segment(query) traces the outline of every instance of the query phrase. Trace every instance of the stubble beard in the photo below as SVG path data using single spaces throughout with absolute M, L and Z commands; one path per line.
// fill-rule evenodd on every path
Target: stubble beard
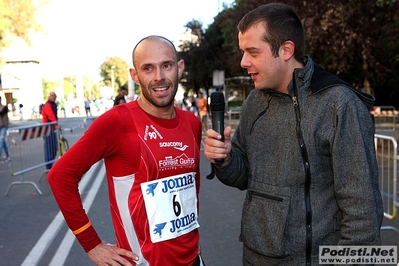
M 153 84 L 148 84 L 147 86 L 143 86 L 143 84 L 139 78 L 140 86 L 142 89 L 141 93 L 144 98 L 150 103 L 154 106 L 158 108 L 165 108 L 174 105 L 174 101 L 176 93 L 177 93 L 178 85 L 178 78 L 176 75 L 175 81 L 174 83 L 163 81 L 158 83 L 157 85 L 166 85 L 171 86 L 173 83 L 174 85 L 175 86 L 168 88 L 173 90 L 173 95 L 169 95 L 170 99 L 165 103 L 159 103 L 152 97 L 150 92 L 153 91 L 152 86 L 153 88 Z

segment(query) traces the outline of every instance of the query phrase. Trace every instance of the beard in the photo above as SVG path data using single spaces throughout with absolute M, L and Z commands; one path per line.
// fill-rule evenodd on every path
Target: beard
M 148 84 L 144 84 L 140 78 L 138 76 L 140 86 L 141 88 L 141 95 L 150 103 L 154 106 L 160 108 L 165 108 L 174 105 L 174 101 L 176 93 L 177 93 L 178 85 L 178 76 L 176 75 L 175 79 L 174 77 L 174 82 L 170 82 L 169 80 L 163 80 L 159 82 L 151 82 Z M 153 88 L 156 87 L 168 87 L 169 92 L 168 96 L 161 99 L 158 98 L 153 96 L 154 89 Z

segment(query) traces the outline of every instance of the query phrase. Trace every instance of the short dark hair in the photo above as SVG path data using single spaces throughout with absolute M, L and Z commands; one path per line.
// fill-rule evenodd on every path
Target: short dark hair
M 278 57 L 278 52 L 281 45 L 288 40 L 292 41 L 295 45 L 294 57 L 297 61 L 302 62 L 305 51 L 305 36 L 301 20 L 292 8 L 286 4 L 278 3 L 272 3 L 268 4 L 262 5 L 246 14 L 240 21 L 237 27 L 240 33 L 244 33 L 253 25 L 259 22 L 264 22 L 265 32 L 263 39 L 264 41 L 270 44 L 273 53 L 275 57 Z

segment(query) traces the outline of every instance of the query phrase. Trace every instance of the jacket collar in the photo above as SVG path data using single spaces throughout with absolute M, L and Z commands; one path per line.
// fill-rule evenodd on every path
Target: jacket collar
M 305 66 L 302 71 L 298 71 L 298 77 L 302 77 L 306 80 L 310 80 L 309 89 L 313 92 L 311 93 L 316 93 L 322 90 L 330 88 L 336 86 L 344 86 L 348 88 L 354 92 L 363 102 L 367 107 L 370 111 L 375 101 L 375 97 L 371 95 L 360 91 L 356 89 L 348 83 L 344 81 L 337 76 L 329 72 L 324 70 L 321 66 L 313 62 L 313 61 L 309 56 L 305 56 L 304 61 Z

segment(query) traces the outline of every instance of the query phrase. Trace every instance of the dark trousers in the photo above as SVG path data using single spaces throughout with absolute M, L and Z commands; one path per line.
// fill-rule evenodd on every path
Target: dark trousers
M 44 150 L 45 162 L 49 162 L 54 160 L 56 156 L 57 152 L 57 133 L 53 131 L 51 131 L 49 135 L 44 137 Z M 46 164 L 46 169 L 51 169 L 53 164 L 54 163 L 50 163 Z
M 205 266 L 205 265 L 204 261 L 203 261 L 201 256 L 199 255 L 198 255 L 193 265 L 194 266 L 203 266 L 201 265 Z

